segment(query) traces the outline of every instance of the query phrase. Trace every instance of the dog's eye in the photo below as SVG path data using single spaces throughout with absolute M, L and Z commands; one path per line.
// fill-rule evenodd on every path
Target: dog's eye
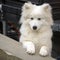
M 41 18 L 38 18 L 38 20 L 41 20 Z
M 32 16 L 31 20 L 35 19 L 33 18 Z

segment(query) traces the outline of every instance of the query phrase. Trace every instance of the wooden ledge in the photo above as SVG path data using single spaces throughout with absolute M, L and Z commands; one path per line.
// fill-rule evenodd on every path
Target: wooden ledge
M 24 60 L 55 60 L 57 59 L 53 59 L 53 58 L 48 56 L 46 57 L 42 57 L 37 54 L 33 55 L 31 55 L 27 54 L 23 48 L 22 49 L 21 43 L 18 42 L 12 39 L 1 34 L 0 35 L 0 49 L 5 50 L 3 51 L 7 51 L 11 53 L 15 56 L 23 59 Z

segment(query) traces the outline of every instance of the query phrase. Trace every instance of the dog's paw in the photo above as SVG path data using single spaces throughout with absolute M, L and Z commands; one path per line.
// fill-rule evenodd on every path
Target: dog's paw
M 26 52 L 29 54 L 35 54 L 35 48 L 29 47 L 28 47 Z
M 35 45 L 31 42 L 27 42 L 26 52 L 30 54 L 35 54 Z
M 23 45 L 24 48 L 26 48 L 26 52 L 30 54 L 35 54 L 35 45 L 31 42 L 27 41 L 29 42 L 24 42 Z
M 47 56 L 48 54 L 47 47 L 46 46 L 42 46 L 39 53 L 41 56 Z

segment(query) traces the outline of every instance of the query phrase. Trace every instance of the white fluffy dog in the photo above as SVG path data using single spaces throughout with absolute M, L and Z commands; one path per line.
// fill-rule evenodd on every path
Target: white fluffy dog
M 35 48 L 39 48 L 39 54 L 42 56 L 46 56 L 51 54 L 52 47 L 52 43 L 51 39 L 52 35 L 52 31 L 51 26 L 53 25 L 53 21 L 51 11 L 51 6 L 47 3 L 46 3 L 42 5 L 40 5 L 38 6 L 29 2 L 30 3 L 25 3 L 22 8 L 22 13 L 20 23 L 22 23 L 20 30 L 21 36 L 20 38 L 20 42 L 22 42 L 24 48 L 26 48 L 26 52 L 28 52 L 30 54 L 35 54 L 35 53 L 37 49 Z

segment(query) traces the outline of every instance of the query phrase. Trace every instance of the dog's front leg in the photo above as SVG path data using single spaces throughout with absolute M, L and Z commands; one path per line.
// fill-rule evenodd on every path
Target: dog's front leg
M 48 49 L 47 46 L 42 46 L 39 53 L 41 56 L 46 56 L 50 53 L 48 53 Z
M 35 54 L 35 44 L 34 46 L 33 42 L 28 41 L 24 41 L 23 43 L 23 47 L 26 48 L 26 52 L 30 54 Z

